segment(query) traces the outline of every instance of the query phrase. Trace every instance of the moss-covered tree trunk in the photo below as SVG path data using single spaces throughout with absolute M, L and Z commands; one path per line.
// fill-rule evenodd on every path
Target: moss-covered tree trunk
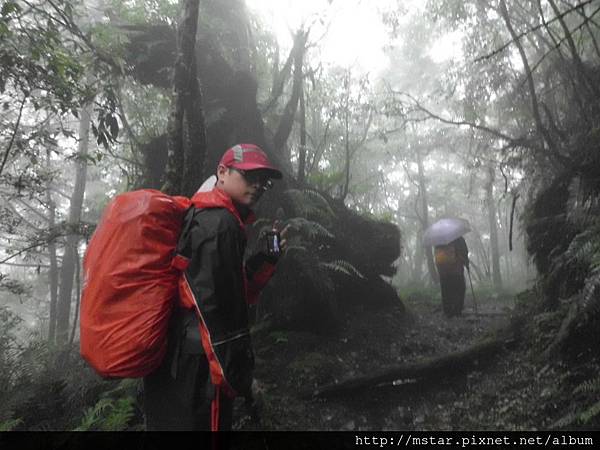
M 205 123 L 202 102 L 202 93 L 197 71 L 196 56 L 195 52 L 199 5 L 199 0 L 186 0 L 178 33 L 178 48 L 174 73 L 172 114 L 169 121 L 168 138 L 168 160 L 165 183 L 162 190 L 169 194 L 180 194 L 191 196 L 196 190 L 203 178 L 207 151 Z

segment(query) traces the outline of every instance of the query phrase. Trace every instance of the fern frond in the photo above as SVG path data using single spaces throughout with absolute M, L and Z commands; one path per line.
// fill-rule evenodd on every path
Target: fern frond
M 578 385 L 573 391 L 575 394 L 580 393 L 587 393 L 600 392 L 600 377 L 588 380 Z
M 581 299 L 582 310 L 585 315 L 586 321 L 592 318 L 597 317 L 600 313 L 600 297 L 599 293 L 600 283 L 600 267 L 595 267 L 585 280 L 582 292 L 582 301 Z
M 109 398 L 101 398 L 93 407 L 86 409 L 85 415 L 80 425 L 73 430 L 76 431 L 87 431 L 94 430 L 100 421 L 102 414 L 110 408 L 111 408 L 113 404 L 113 400 Z
M 0 432 L 12 431 L 13 430 L 22 423 L 23 423 L 23 420 L 18 418 L 19 419 L 13 419 L 2 422 L 0 422 Z
M 318 220 L 327 224 L 330 224 L 335 218 L 335 214 L 324 197 L 317 192 L 309 190 L 303 190 L 291 189 L 284 192 L 286 193 L 296 212 L 300 216 L 309 219 Z
M 289 220 L 287 223 L 290 227 L 297 230 L 306 237 L 311 240 L 319 239 L 334 239 L 335 237 L 332 233 L 328 231 L 325 227 L 317 222 L 312 221 L 306 219 L 302 217 L 297 217 Z
M 134 406 L 135 402 L 133 398 L 129 397 L 125 398 L 122 398 L 116 401 L 108 416 L 102 420 L 101 429 L 103 431 L 122 431 L 127 429 L 129 423 L 134 416 Z
M 578 415 L 578 420 L 583 426 L 587 424 L 592 420 L 600 415 L 600 400 Z
M 587 240 L 585 235 L 588 233 L 581 233 L 574 238 L 565 253 L 565 258 L 568 262 L 572 263 L 589 264 L 598 250 L 598 245 Z
M 590 236 L 589 229 L 575 236 L 570 243 L 568 247 L 563 253 L 554 255 L 554 260 L 550 272 L 550 277 L 556 277 L 568 270 L 574 269 L 580 267 L 589 267 L 593 259 L 600 251 L 600 242 L 597 242 Z
M 135 414 L 135 400 L 131 397 L 126 397 L 115 400 L 110 398 L 101 398 L 92 408 L 88 408 L 80 425 L 73 431 L 88 431 L 92 430 L 109 431 L 122 431 L 127 429 L 129 423 Z
M 365 278 L 353 265 L 348 262 L 344 260 L 336 260 L 326 263 L 322 262 L 319 264 L 320 266 L 333 271 L 343 273 L 349 276 L 355 276 L 363 279 Z
M 335 213 L 331 208 L 328 202 L 323 195 L 316 191 L 309 189 L 303 189 L 301 192 L 311 199 L 313 201 L 320 207 L 326 211 L 334 217 L 335 217 Z
M 564 428 L 570 426 L 576 422 L 578 418 L 577 414 L 573 413 L 568 413 L 557 421 L 552 424 L 551 427 L 553 429 L 559 429 Z

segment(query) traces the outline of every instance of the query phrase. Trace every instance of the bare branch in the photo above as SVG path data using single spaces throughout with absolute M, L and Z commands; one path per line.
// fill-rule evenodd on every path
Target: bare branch
M 22 114 L 27 97 L 26 94 L 22 100 L 20 106 L 17 120 L 13 129 L 12 137 L 6 150 L 0 168 L 0 174 L 2 173 L 13 145 L 21 122 Z
M 493 57 L 502 52 L 512 44 L 517 42 L 523 37 L 541 28 L 547 26 L 542 23 L 520 33 L 520 34 L 512 36 L 511 40 L 507 42 L 492 52 L 477 58 L 473 61 L 477 63 Z M 587 0 L 578 4 L 558 15 L 546 22 L 548 24 L 559 20 L 563 17 L 575 11 L 580 8 L 592 3 L 595 0 Z
M 434 113 L 421 105 L 419 101 L 409 94 L 405 93 L 398 93 L 409 98 L 417 109 L 427 115 L 429 119 L 434 119 L 447 124 L 457 126 L 465 126 L 485 132 L 510 143 L 515 146 L 526 146 L 526 138 L 518 138 L 516 139 L 499 131 L 486 126 L 466 121 L 457 121 L 445 118 Z M 427 119 L 415 120 L 413 121 L 419 121 L 428 120 Z

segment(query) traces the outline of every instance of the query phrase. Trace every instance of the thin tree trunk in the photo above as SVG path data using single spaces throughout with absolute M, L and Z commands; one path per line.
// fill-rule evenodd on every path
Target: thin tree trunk
M 481 236 L 478 232 L 474 230 L 474 233 L 477 239 L 477 250 L 479 255 L 479 259 L 481 262 L 483 273 L 487 279 L 491 279 L 491 271 L 490 267 L 491 265 L 489 255 L 486 250 L 485 246 L 482 240 Z
M 502 289 L 502 282 L 500 268 L 499 246 L 498 239 L 497 216 L 496 208 L 493 193 L 493 187 L 495 179 L 494 169 L 490 166 L 488 169 L 488 182 L 486 186 L 486 201 L 487 205 L 490 234 L 491 257 L 492 261 L 492 277 L 494 288 L 498 290 Z
M 313 173 L 318 170 L 319 163 L 325 150 L 327 147 L 329 135 L 329 131 L 333 120 L 335 116 L 335 112 L 331 112 L 328 117 L 326 121 L 322 138 L 319 139 L 318 143 L 315 147 L 315 152 L 310 164 L 307 174 L 309 175 Z M 313 109 L 313 130 L 317 130 L 316 122 L 320 121 L 319 110 L 315 111 Z M 314 133 L 315 135 L 318 133 Z
M 299 30 L 296 34 L 294 41 L 294 68 L 293 77 L 292 94 L 284 109 L 284 111 L 274 137 L 274 147 L 277 149 L 283 149 L 292 130 L 295 115 L 297 110 L 302 88 L 302 81 L 303 75 L 302 71 L 308 33 L 303 30 Z
M 412 279 L 416 282 L 420 283 L 422 278 L 422 271 L 424 255 L 424 248 L 422 244 L 423 230 L 419 229 L 416 234 L 414 264 L 412 268 Z
M 418 181 L 421 204 L 421 211 L 422 231 L 426 230 L 429 225 L 428 199 L 426 179 L 425 178 L 425 172 L 422 157 L 419 150 L 417 153 L 418 177 Z M 432 248 L 431 246 L 426 246 L 424 250 L 428 269 L 432 283 L 436 285 L 439 283 L 439 277 L 434 262 Z
M 543 24 L 548 35 L 553 45 L 547 44 L 549 51 L 555 48 L 565 69 L 568 68 L 570 64 L 567 58 L 563 53 L 561 49 L 561 41 L 556 37 L 554 32 L 545 18 L 544 11 L 540 0 L 537 0 L 536 4 Z M 582 111 L 584 110 L 584 102 L 580 92 L 577 88 L 576 83 L 572 76 L 569 76 L 569 82 L 573 89 L 573 94 L 576 102 Z M 550 89 L 547 89 L 552 97 L 554 97 L 554 91 Z M 546 76 L 553 75 L 550 71 Z M 570 72 L 568 69 L 564 72 Z M 550 84 L 546 87 L 549 88 Z
M 570 31 L 565 22 L 556 4 L 553 0 L 547 0 L 555 14 L 556 15 L 565 35 L 566 40 L 576 67 L 577 74 L 582 87 L 588 88 L 592 95 L 596 97 L 600 94 L 595 83 L 588 77 L 584 66 Z
M 290 76 L 296 48 L 295 45 L 291 50 L 281 71 L 279 71 L 279 47 L 277 45 L 273 69 L 273 82 L 271 88 L 270 98 L 265 105 L 261 108 L 261 112 L 264 114 L 268 112 L 277 102 L 283 93 L 283 89 Z
M 553 156 L 557 159 L 561 159 L 558 151 L 552 138 L 544 126 L 542 120 L 539 109 L 539 104 L 531 70 L 525 51 L 511 23 L 510 17 L 507 9 L 505 0 L 500 0 L 500 12 L 513 41 L 517 47 L 526 73 L 529 92 L 531 99 L 532 112 L 537 129 L 550 149 Z
M 71 333 L 69 340 L 69 345 L 68 349 L 70 350 L 72 347 L 76 333 L 78 320 L 79 316 L 80 303 L 81 299 L 81 279 L 80 260 L 78 251 L 75 248 L 75 263 L 76 271 L 75 275 L 76 285 L 76 298 L 75 311 L 74 318 L 72 326 Z
M 48 244 L 48 248 L 50 257 L 49 279 L 50 291 L 50 306 L 48 330 L 48 342 L 54 343 L 56 338 L 56 316 L 58 293 L 58 268 L 56 248 L 56 241 L 54 237 L 50 235 L 50 240 Z M 49 180 L 46 192 L 46 196 L 49 210 L 48 223 L 49 230 L 54 230 L 56 225 L 55 220 L 55 213 L 56 207 L 53 199 Z M 50 150 L 47 148 L 46 157 L 48 170 L 50 170 Z
M 60 283 L 57 308 L 56 339 L 58 344 L 66 344 L 68 337 L 71 307 L 73 282 L 77 260 L 77 246 L 81 237 L 77 229 L 80 221 L 85 190 L 87 169 L 87 156 L 89 144 L 90 112 L 92 105 L 88 105 L 80 111 L 78 154 L 76 164 L 76 178 L 71 203 L 68 222 L 68 231 L 60 275 Z

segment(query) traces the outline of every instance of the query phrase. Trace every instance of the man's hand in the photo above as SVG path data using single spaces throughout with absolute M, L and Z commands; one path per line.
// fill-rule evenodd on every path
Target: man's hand
M 280 235 L 281 239 L 280 244 L 280 252 L 283 253 L 287 248 L 287 241 L 286 236 L 289 230 L 290 226 L 291 225 L 287 225 L 281 230 Z M 275 225 L 277 224 L 274 224 L 274 230 L 276 230 Z

